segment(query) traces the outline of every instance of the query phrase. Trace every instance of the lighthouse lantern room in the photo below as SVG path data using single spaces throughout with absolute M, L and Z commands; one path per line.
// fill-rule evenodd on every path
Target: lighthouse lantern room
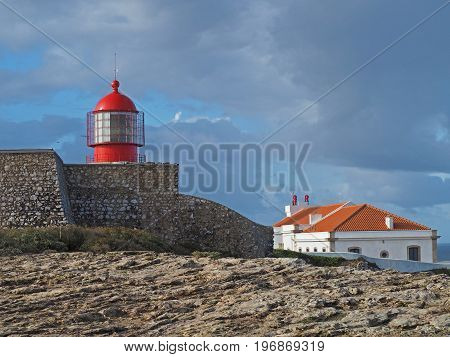
M 87 162 L 96 163 L 121 162 L 137 162 L 142 161 L 137 149 L 145 144 L 144 125 L 144 113 L 137 110 L 133 102 L 130 98 L 119 92 L 119 81 L 115 80 L 112 83 L 112 92 L 102 98 L 97 104 L 93 111 L 87 113 L 87 145 L 94 148 L 94 156 Z

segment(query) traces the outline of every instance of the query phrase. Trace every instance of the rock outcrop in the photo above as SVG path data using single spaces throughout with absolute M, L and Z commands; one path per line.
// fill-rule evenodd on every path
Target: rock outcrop
M 0 336 L 281 336 L 447 336 L 450 332 L 450 313 L 448 276 L 443 274 L 423 273 L 407 274 L 390 271 L 375 270 L 368 265 L 352 262 L 340 267 L 316 267 L 305 264 L 302 260 L 282 258 L 242 259 L 226 258 L 216 259 L 145 252 L 115 252 L 95 255 L 91 253 L 55 253 L 6 257 L 0 257 Z

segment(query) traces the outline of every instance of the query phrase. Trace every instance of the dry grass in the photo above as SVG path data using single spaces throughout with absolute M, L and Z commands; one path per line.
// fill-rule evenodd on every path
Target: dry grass
M 64 252 L 89 251 L 97 253 L 111 251 L 141 251 L 174 252 L 174 249 L 170 247 L 164 242 L 147 231 L 120 227 L 102 227 L 90 228 L 75 226 L 67 226 L 65 227 L 27 228 L 21 229 L 0 229 L 0 255 L 12 255 L 32 253 L 41 253 L 47 251 Z M 186 253 L 181 250 L 175 253 Z

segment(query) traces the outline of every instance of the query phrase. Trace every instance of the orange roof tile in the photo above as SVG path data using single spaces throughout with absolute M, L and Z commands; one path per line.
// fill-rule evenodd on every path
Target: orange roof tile
M 294 225 L 303 224 L 309 224 L 309 214 L 321 214 L 322 216 L 326 216 L 340 207 L 345 205 L 348 203 L 339 203 L 337 204 L 332 204 L 324 206 L 318 206 L 306 207 L 301 209 L 290 217 L 286 217 L 279 221 L 272 226 L 276 227 L 280 227 L 284 225 L 289 225 L 296 224 Z
M 347 220 L 360 209 L 361 209 L 363 205 L 350 205 L 352 206 L 343 207 L 339 210 L 308 228 L 309 229 L 303 230 L 306 232 L 328 232 L 335 231 L 341 224 Z
M 322 232 L 345 231 L 383 231 L 388 230 L 385 221 L 386 217 L 393 217 L 393 230 L 430 230 L 431 228 L 421 224 L 412 221 L 392 213 L 367 204 L 344 207 L 305 230 L 304 232 Z

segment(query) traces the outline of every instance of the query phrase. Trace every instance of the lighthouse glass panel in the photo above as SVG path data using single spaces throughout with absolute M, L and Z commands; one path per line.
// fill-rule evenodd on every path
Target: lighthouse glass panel
M 144 145 L 144 129 L 143 124 L 144 120 L 142 112 L 92 112 L 88 114 L 88 145 L 93 145 L 111 143 L 121 143 L 134 144 L 140 146 Z

